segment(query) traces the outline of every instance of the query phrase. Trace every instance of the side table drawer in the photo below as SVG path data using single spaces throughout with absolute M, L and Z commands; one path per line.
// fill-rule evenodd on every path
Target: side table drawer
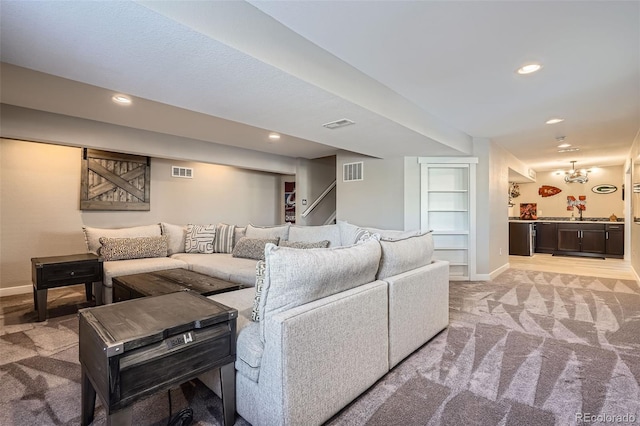
M 50 288 L 67 285 L 74 283 L 97 282 L 102 280 L 102 264 L 99 262 L 79 262 L 75 263 L 59 263 L 47 265 L 40 267 L 36 267 L 36 273 L 38 276 L 36 281 L 38 289 Z

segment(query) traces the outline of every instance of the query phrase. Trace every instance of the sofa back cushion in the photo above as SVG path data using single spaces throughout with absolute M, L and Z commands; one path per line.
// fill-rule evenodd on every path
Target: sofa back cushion
M 372 234 L 379 234 L 382 239 L 393 239 L 397 240 L 402 239 L 413 236 L 421 235 L 421 231 L 417 230 L 402 231 L 400 230 L 389 230 L 376 228 L 372 228 L 368 227 L 369 228 L 363 228 L 367 231 Z
M 423 234 L 415 235 L 400 239 L 381 238 L 380 243 L 382 251 L 379 269 L 376 278 L 383 279 L 393 276 L 430 264 L 432 259 L 434 248 L 432 233 L 428 232 Z
M 101 237 L 99 240 L 101 244 L 99 254 L 106 261 L 134 259 L 161 257 L 166 257 L 168 253 L 168 237 L 165 235 L 162 236 L 146 237 L 116 238 Z
M 178 225 L 161 222 L 160 224 L 162 232 L 162 235 L 166 235 L 168 238 L 168 255 L 170 256 L 176 253 L 185 253 L 185 242 L 187 227 L 182 225 Z
M 265 324 L 269 317 L 283 311 L 374 281 L 380 260 L 381 250 L 379 241 L 370 241 L 362 244 L 344 247 L 302 250 L 276 246 L 269 243 L 265 248 L 265 277 L 259 304 L 261 339 L 265 340 Z
M 356 244 L 363 236 L 365 233 L 365 229 L 349 223 L 345 221 L 338 220 L 337 225 L 339 229 L 341 241 L 341 245 L 344 246 Z
M 338 225 L 311 226 L 291 226 L 289 232 L 288 241 L 301 242 L 316 242 L 324 240 L 329 240 L 329 247 L 337 247 L 343 245 L 341 242 L 340 230 Z
M 99 240 L 101 237 L 114 238 L 149 237 L 154 236 L 161 236 L 161 229 L 159 224 L 154 224 L 150 225 L 140 226 L 135 227 L 121 228 L 114 229 L 104 228 L 83 227 L 83 229 L 88 250 L 97 255 L 101 245 Z
M 270 226 L 261 227 L 248 224 L 246 228 L 245 236 L 249 238 L 266 239 L 271 239 L 278 238 L 281 240 L 288 240 L 290 224 L 288 223 L 284 225 Z

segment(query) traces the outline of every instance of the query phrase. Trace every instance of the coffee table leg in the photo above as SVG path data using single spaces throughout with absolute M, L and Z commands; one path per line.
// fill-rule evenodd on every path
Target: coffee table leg
M 128 407 L 112 413 L 107 416 L 107 426 L 128 426 L 132 424 L 132 407 Z
M 45 321 L 47 314 L 46 306 L 47 302 L 47 289 L 37 289 L 34 294 L 35 300 L 35 307 L 38 313 L 38 321 Z
M 96 393 L 87 375 L 84 367 L 82 367 L 81 376 L 81 425 L 84 426 L 89 425 L 93 421 L 94 417 L 95 401 Z
M 86 284 L 85 282 L 85 287 L 86 299 L 87 301 L 91 301 L 92 300 L 93 290 L 93 283 L 91 282 L 87 282 Z
M 100 282 L 97 282 L 93 283 L 94 287 L 95 298 L 96 302 L 96 306 L 99 306 L 104 304 L 103 297 L 103 284 L 100 280 Z
M 232 426 L 235 422 L 235 413 L 236 409 L 235 404 L 235 370 L 234 363 L 232 362 L 225 365 L 220 368 L 220 374 L 222 393 L 224 424 L 226 426 Z

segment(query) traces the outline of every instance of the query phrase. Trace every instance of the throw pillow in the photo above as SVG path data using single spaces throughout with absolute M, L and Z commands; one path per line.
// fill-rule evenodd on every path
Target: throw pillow
M 359 239 L 361 238 L 365 231 L 366 230 L 355 225 L 349 223 L 345 221 L 338 220 L 337 223 L 340 232 L 341 244 L 342 246 L 346 246 L 356 244 Z
M 216 230 L 216 226 L 211 224 L 207 225 L 197 225 L 189 224 L 187 227 L 187 231 L 185 241 L 185 253 L 201 253 L 210 254 L 214 252 L 213 250 Z
M 237 243 L 233 250 L 232 255 L 234 257 L 251 259 L 260 260 L 264 260 L 264 249 L 266 244 L 269 243 L 276 245 L 278 244 L 279 240 L 278 238 L 270 239 L 259 239 L 243 237 Z
M 255 226 L 251 224 L 247 225 L 246 230 L 246 237 L 250 238 L 267 239 L 271 239 L 278 238 L 282 240 L 288 240 L 290 224 L 288 223 L 284 225 L 261 227 Z
M 329 240 L 321 240 L 323 241 L 313 242 L 291 241 L 281 241 L 278 246 L 301 249 L 324 248 L 328 248 L 330 243 Z
M 162 235 L 166 235 L 168 238 L 168 256 L 172 255 L 176 253 L 184 253 L 185 249 L 186 226 L 181 225 L 177 225 L 166 223 L 161 223 Z
M 246 236 L 246 227 L 242 227 L 236 226 L 234 232 L 234 237 L 233 244 L 234 248 L 236 243 L 242 238 Z
M 260 320 L 259 310 L 259 306 L 265 274 L 266 268 L 266 264 L 264 260 L 257 261 L 256 270 L 255 294 L 251 320 L 256 322 Z
M 235 230 L 235 225 L 230 225 L 222 223 L 218 223 L 216 227 L 214 245 L 214 253 L 231 253 L 233 249 L 233 242 Z
M 416 235 L 402 239 L 396 239 L 384 238 L 380 240 L 381 249 L 382 251 L 380 265 L 377 273 L 376 278 L 381 280 L 393 276 L 427 265 L 431 263 L 434 250 L 433 234 L 429 232 L 421 235 Z
M 101 245 L 99 253 L 102 258 L 106 261 L 159 257 L 167 257 L 168 237 L 166 236 L 148 237 L 116 238 L 101 237 L 99 240 Z

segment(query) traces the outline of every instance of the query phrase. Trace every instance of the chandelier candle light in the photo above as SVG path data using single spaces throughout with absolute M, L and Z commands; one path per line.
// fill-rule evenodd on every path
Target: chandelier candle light
M 564 179 L 566 183 L 579 183 L 583 184 L 588 182 L 588 175 L 591 170 L 583 169 L 576 170 L 575 167 L 576 160 L 571 161 L 572 165 L 572 169 L 565 172 L 565 177 Z

